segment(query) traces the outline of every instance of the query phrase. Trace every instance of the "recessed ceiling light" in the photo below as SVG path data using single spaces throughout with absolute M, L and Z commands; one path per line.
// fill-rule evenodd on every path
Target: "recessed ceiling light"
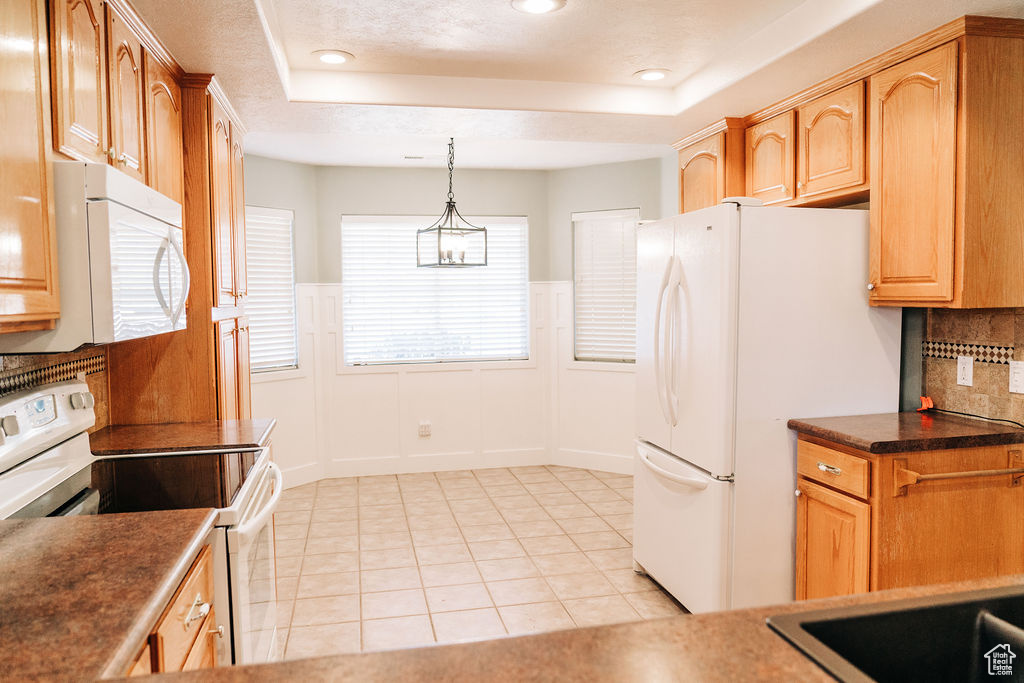
M 633 76 L 645 81 L 654 81 L 663 80 L 670 72 L 670 70 L 661 68 L 654 68 L 650 69 L 645 69 L 635 72 Z
M 346 63 L 354 60 L 355 58 L 351 53 L 340 50 L 317 50 L 312 53 L 318 56 L 321 62 L 334 65 Z
M 545 14 L 553 12 L 560 9 L 565 6 L 567 0 L 511 0 L 512 7 L 522 12 L 533 14 Z

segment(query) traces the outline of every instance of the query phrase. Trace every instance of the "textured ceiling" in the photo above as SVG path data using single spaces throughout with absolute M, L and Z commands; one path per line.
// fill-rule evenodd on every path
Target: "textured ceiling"
M 272 0 L 289 65 L 294 69 L 330 69 L 311 54 L 317 49 L 341 49 L 353 53 L 358 59 L 345 67 L 348 71 L 617 84 L 635 84 L 632 73 L 644 68 L 669 68 L 673 73 L 663 84 L 672 85 L 710 61 L 724 47 L 737 43 L 800 4 L 802 0 L 650 0 L 641 2 L 618 0 L 573 0 L 554 14 L 538 16 L 517 12 L 504 0 Z
M 722 116 L 746 114 L 963 14 L 1024 17 L 1023 0 L 806 0 L 799 4 L 786 0 L 632 0 L 569 0 L 566 9 L 549 16 L 523 16 L 509 9 L 505 0 L 271 0 L 210 0 L 132 0 L 135 6 L 187 71 L 215 73 L 250 132 L 246 148 L 258 154 L 308 163 L 363 165 L 444 165 L 427 150 L 444 145 L 450 135 L 459 139 L 460 166 L 504 168 L 558 168 L 649 157 L 671 151 L 668 143 Z M 675 87 L 657 90 L 672 97 L 675 109 L 667 114 L 599 113 L 623 109 L 602 109 L 601 92 L 629 93 L 622 76 L 657 60 L 674 69 Z M 367 99 L 345 98 L 344 80 L 326 97 L 297 97 L 293 80 L 306 74 L 335 75 L 308 62 L 310 49 L 344 48 L 357 54 L 354 76 L 381 81 Z M 523 85 L 523 96 L 501 107 L 431 101 L 401 87 L 404 79 L 440 79 L 448 90 L 468 102 L 482 89 L 500 93 L 511 83 Z M 551 81 L 573 81 L 564 87 L 590 88 L 598 105 L 592 109 L 566 109 L 552 94 L 561 88 Z M 407 163 L 397 157 L 427 154 L 427 159 Z M 541 84 L 538 97 L 529 93 L 530 82 Z M 378 70 L 402 73 L 373 76 Z

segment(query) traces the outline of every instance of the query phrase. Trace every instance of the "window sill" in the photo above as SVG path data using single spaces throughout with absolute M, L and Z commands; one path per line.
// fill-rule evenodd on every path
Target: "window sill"
M 635 374 L 636 363 L 594 361 L 583 361 L 572 359 L 564 366 L 566 370 L 583 371 L 613 372 Z
M 295 380 L 307 377 L 308 373 L 301 367 L 278 370 L 254 371 L 250 374 L 252 384 L 260 384 Z

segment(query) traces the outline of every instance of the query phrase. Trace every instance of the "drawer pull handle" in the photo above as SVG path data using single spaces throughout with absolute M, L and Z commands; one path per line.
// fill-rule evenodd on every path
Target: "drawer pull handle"
M 832 466 L 822 462 L 818 462 L 817 467 L 820 471 L 828 473 L 836 476 L 841 475 L 842 471 L 839 467 Z
M 198 593 L 187 614 L 183 624 L 185 631 L 189 629 L 193 622 L 204 619 L 209 613 L 211 609 L 211 605 L 203 600 L 202 595 Z

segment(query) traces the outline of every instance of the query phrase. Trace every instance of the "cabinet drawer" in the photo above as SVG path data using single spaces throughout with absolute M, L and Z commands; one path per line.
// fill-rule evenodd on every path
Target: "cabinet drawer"
M 212 614 L 213 585 L 212 558 L 210 546 L 205 546 L 196 559 L 157 626 L 154 637 L 158 644 L 160 671 L 180 671 L 193 644 L 202 632 L 206 614 L 201 613 L 207 610 Z
M 870 492 L 870 461 L 806 441 L 798 441 L 797 456 L 797 471 L 799 475 L 866 499 Z

